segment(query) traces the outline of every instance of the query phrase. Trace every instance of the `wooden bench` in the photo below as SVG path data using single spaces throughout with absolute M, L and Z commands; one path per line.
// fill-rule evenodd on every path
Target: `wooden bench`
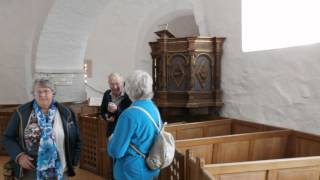
M 175 139 L 178 140 L 196 138 L 209 137 L 226 135 L 235 134 L 248 133 L 266 131 L 281 129 L 281 128 L 262 124 L 244 121 L 243 120 L 224 118 L 220 118 L 222 119 L 207 121 L 191 123 L 175 124 L 170 124 L 166 127 L 166 131 L 172 133 Z
M 188 162 L 186 154 L 187 150 L 191 150 L 194 156 L 200 157 L 204 158 L 206 164 L 219 163 L 236 162 L 258 160 L 262 160 L 280 158 L 285 156 L 287 140 L 291 132 L 290 130 L 275 130 L 273 131 L 259 132 L 253 133 L 221 136 L 180 140 L 176 141 L 176 148 L 177 150 L 175 159 L 173 163 L 170 167 L 163 170 L 160 177 L 161 179 L 165 179 L 165 177 L 172 177 L 172 179 L 185 179 L 188 175 Z
M 186 171 L 185 178 L 191 180 L 199 179 L 236 180 L 252 180 L 250 179 L 259 180 L 319 180 L 320 176 L 320 136 L 294 131 L 290 131 L 287 142 L 280 145 L 286 149 L 282 156 L 276 158 L 272 158 L 272 160 L 250 161 L 240 162 L 236 160 L 228 163 L 220 162 L 209 162 L 203 155 L 199 154 L 195 155 L 192 150 L 186 150 Z M 271 152 L 274 150 L 273 146 L 268 148 Z M 250 160 L 254 160 L 256 159 L 248 158 Z
M 192 139 L 197 138 L 210 137 L 223 136 L 227 135 L 248 133 L 261 132 L 275 130 L 281 130 L 282 128 L 267 125 L 235 119 L 225 118 L 222 117 L 221 119 L 209 121 L 197 122 L 193 123 L 173 124 L 174 125 L 169 124 L 166 128 L 166 131 L 172 133 L 175 139 L 178 140 Z M 159 179 L 165 179 L 169 176 L 174 175 L 173 179 L 181 179 L 184 173 L 184 158 L 185 160 L 184 154 L 179 153 L 179 150 L 176 150 L 175 158 L 171 166 L 162 170 Z
M 289 158 L 283 159 L 265 160 L 245 162 L 230 163 L 220 164 L 204 164 L 204 160 L 196 157 L 196 166 L 193 167 L 192 172 L 188 178 L 190 180 L 196 180 L 200 179 L 205 180 L 319 180 L 320 176 L 320 156 L 311 157 Z

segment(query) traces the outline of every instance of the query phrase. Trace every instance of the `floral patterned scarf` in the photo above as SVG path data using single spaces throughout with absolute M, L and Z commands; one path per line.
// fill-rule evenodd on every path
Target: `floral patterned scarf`
M 38 104 L 34 101 L 33 108 L 35 113 L 38 120 L 38 124 L 41 130 L 40 143 L 38 151 L 37 166 L 37 180 L 42 180 L 49 177 L 57 177 L 58 180 L 62 180 L 63 174 L 62 167 L 61 163 L 59 159 L 58 152 L 55 140 L 55 136 L 53 130 L 53 123 L 55 115 L 57 111 L 57 106 L 56 108 L 54 101 L 50 106 L 48 112 L 48 117 L 44 114 Z

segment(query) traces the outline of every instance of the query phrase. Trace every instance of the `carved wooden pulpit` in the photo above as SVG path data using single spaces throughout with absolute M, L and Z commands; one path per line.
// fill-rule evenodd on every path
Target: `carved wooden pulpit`
M 222 47 L 225 38 L 221 37 L 196 37 L 176 38 L 167 30 L 157 31 L 156 33 L 159 37 L 158 41 L 149 43 L 151 47 L 153 63 L 152 67 L 153 71 L 154 89 L 155 94 L 154 99 L 159 108 L 162 115 L 165 119 L 171 121 L 178 117 L 186 117 L 198 114 L 203 114 L 217 116 L 219 109 L 223 106 L 222 97 L 222 93 L 220 85 L 221 73 L 221 58 L 223 51 Z

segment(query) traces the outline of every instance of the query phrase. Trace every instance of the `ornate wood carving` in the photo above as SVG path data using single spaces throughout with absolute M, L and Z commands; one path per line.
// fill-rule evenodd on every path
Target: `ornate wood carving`
M 187 71 L 187 62 L 186 57 L 182 56 L 184 55 L 176 55 L 172 56 L 174 57 L 168 58 L 172 60 L 169 62 L 168 63 L 169 80 L 168 81 L 169 87 L 168 85 L 168 90 L 181 90 L 183 91 L 187 89 L 186 85 Z
M 201 91 L 202 90 L 210 91 L 211 89 L 210 85 L 211 85 L 212 78 L 211 77 L 213 67 L 211 64 L 210 58 L 205 55 L 200 55 L 199 57 L 198 55 L 195 65 L 195 77 L 196 79 L 195 90 Z
M 170 113 L 173 114 L 183 114 L 185 115 L 196 109 L 203 108 L 207 108 L 207 115 L 211 110 L 216 111 L 223 106 L 222 97 L 222 92 L 220 86 L 222 46 L 225 38 L 212 37 L 197 37 L 175 38 L 169 31 L 164 30 L 155 33 L 160 37 L 156 42 L 149 42 L 152 50 L 151 54 L 153 59 L 153 73 L 155 97 L 155 102 L 160 108 L 162 115 Z M 170 111 L 170 109 L 175 111 L 176 112 Z

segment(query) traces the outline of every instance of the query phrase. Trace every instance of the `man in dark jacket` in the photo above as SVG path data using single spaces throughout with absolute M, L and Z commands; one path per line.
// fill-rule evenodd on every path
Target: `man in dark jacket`
M 121 112 L 131 105 L 131 101 L 127 95 L 124 91 L 124 83 L 123 79 L 119 74 L 115 73 L 111 73 L 108 77 L 108 79 L 109 89 L 104 94 L 102 102 L 100 107 L 101 113 L 102 118 L 108 122 L 107 137 L 108 137 L 112 134 L 117 122 L 118 117 L 120 116 Z
M 108 77 L 108 79 L 109 89 L 104 93 L 102 102 L 100 108 L 100 113 L 103 119 L 107 121 L 107 130 L 106 134 L 108 138 L 111 136 L 115 128 L 118 119 L 121 113 L 127 108 L 131 105 L 131 101 L 128 96 L 124 91 L 124 82 L 122 77 L 117 73 L 111 73 Z M 109 172 L 107 172 L 109 179 L 113 180 L 113 174 L 112 169 L 113 165 L 112 160 L 108 158 L 110 166 L 110 169 L 106 170 Z

